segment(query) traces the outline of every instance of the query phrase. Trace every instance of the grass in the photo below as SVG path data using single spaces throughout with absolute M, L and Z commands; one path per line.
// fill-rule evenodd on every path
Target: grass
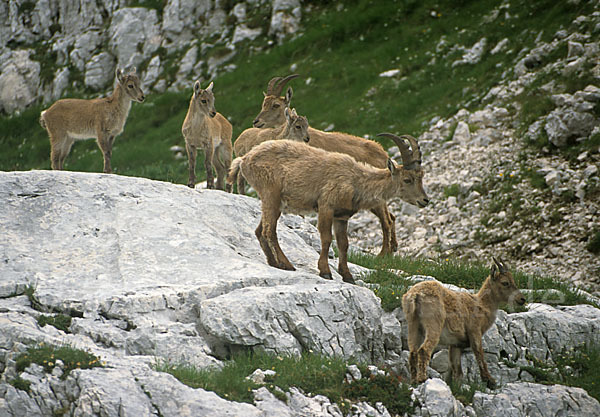
M 600 347 L 581 346 L 579 348 L 564 352 L 554 356 L 554 364 L 546 363 L 533 359 L 534 366 L 520 367 L 531 374 L 537 383 L 552 385 L 557 384 L 583 388 L 589 395 L 600 401 L 600 382 L 598 379 L 597 371 L 600 366 Z
M 89 369 L 103 366 L 99 358 L 91 353 L 80 350 L 67 345 L 59 346 L 47 345 L 43 343 L 37 346 L 29 348 L 26 353 L 19 355 L 16 359 L 16 369 L 18 373 L 23 372 L 30 364 L 35 363 L 44 367 L 45 373 L 51 373 L 55 366 L 58 359 L 64 363 L 62 380 L 74 369 Z
M 66 333 L 71 333 L 69 329 L 72 321 L 72 317 L 67 315 L 61 314 L 57 314 L 53 316 L 44 315 L 40 315 L 37 320 L 38 324 L 42 327 L 46 325 L 51 325 L 56 328 L 65 332 Z
M 472 382 L 465 383 L 464 381 L 450 381 L 448 384 L 452 392 L 454 397 L 459 401 L 465 405 L 469 405 L 472 404 L 475 392 L 486 392 L 486 387 L 484 383 Z
M 490 24 L 483 21 L 483 17 L 502 4 L 501 0 L 462 0 L 458 2 L 402 0 L 379 2 L 368 0 L 351 0 L 340 7 L 330 2 L 311 3 L 311 11 L 303 14 L 302 33 L 282 44 L 266 48 L 264 37 L 238 46 L 236 56 L 229 62 L 237 67 L 231 72 L 222 72 L 215 80 L 216 108 L 230 119 L 234 127 L 234 138 L 248 126 L 259 111 L 263 92 L 270 77 L 289 74 L 293 63 L 301 78 L 290 83 L 294 89 L 293 105 L 308 118 L 313 127 L 322 128 L 333 123 L 336 130 L 373 137 L 379 132 L 388 131 L 418 135 L 433 116 L 447 118 L 463 107 L 475 110 L 488 90 L 500 81 L 504 66 L 512 67 L 517 57 L 516 46 L 505 53 L 493 55 L 487 52 L 502 39 L 509 38 L 512 45 L 531 48 L 538 33 L 543 30 L 542 40 L 549 41 L 559 28 L 568 26 L 575 17 L 589 12 L 592 6 L 585 1 L 578 5 L 547 0 L 532 2 L 514 2 Z M 150 93 L 146 103 L 133 105 L 124 131 L 115 141 L 113 164 L 115 173 L 181 183 L 187 182 L 187 161 L 175 158 L 169 147 L 184 144 L 180 131 L 191 93 L 191 87 L 183 92 Z M 48 169 L 50 149 L 46 132 L 36 123 L 44 106 L 34 106 L 17 115 L 0 117 L 0 170 Z M 66 170 L 100 172 L 102 167 L 102 155 L 93 141 L 76 142 L 66 162 Z M 489 42 L 480 62 L 474 65 L 452 65 L 463 53 L 457 46 L 469 47 L 485 36 Z M 161 56 L 166 78 L 173 79 L 178 58 L 184 51 L 167 52 L 164 48 L 156 52 Z M 55 61 L 48 57 L 38 56 L 44 74 L 53 74 Z M 137 0 L 136 5 L 162 10 L 163 2 L 156 0 Z M 398 76 L 382 79 L 378 74 L 390 69 L 401 70 Z M 256 25 L 264 25 L 266 17 L 252 7 L 250 17 L 257 15 Z M 92 97 L 99 94 L 79 90 L 75 96 Z M 200 163 L 197 169 L 200 179 L 205 177 Z M 533 104 L 539 102 L 535 97 L 523 96 Z M 223 45 L 216 44 L 212 53 L 219 50 Z M 384 139 L 384 146 L 393 145 Z
M 594 230 L 590 235 L 588 242 L 586 245 L 586 249 L 590 252 L 597 255 L 600 254 L 600 230 Z
M 10 382 L 8 383 L 17 389 L 28 392 L 26 393 L 28 393 L 32 390 L 30 390 L 31 382 L 23 379 L 21 377 L 17 376 L 17 377 L 9 381 Z
M 431 276 L 442 282 L 455 285 L 464 288 L 478 290 L 490 271 L 490 267 L 480 262 L 464 262 L 447 258 L 436 261 L 417 257 L 410 257 L 397 255 L 380 258 L 365 254 L 353 252 L 348 255 L 351 262 L 376 271 L 362 276 L 361 280 L 374 285 L 373 291 L 381 300 L 382 308 L 386 311 L 392 311 L 396 308 L 401 307 L 401 297 L 414 283 L 405 277 L 419 275 Z M 580 304 L 591 304 L 600 309 L 600 307 L 589 300 L 571 285 L 562 282 L 552 277 L 527 274 L 520 271 L 512 271 L 518 288 L 532 290 L 526 294 L 527 303 L 540 302 L 550 304 L 573 305 Z M 507 311 L 514 312 L 510 307 L 506 307 Z
M 245 378 L 258 369 L 276 371 L 274 377 L 267 377 L 264 386 L 285 402 L 285 396 L 281 394 L 293 387 L 301 388 L 307 395 L 323 395 L 339 405 L 342 410 L 349 411 L 352 402 L 361 401 L 374 402 L 381 401 L 390 411 L 401 415 L 412 410 L 409 388 L 394 376 L 365 378 L 357 383 L 349 384 L 345 382 L 347 362 L 340 358 L 327 356 L 306 352 L 299 356 L 276 356 L 271 354 L 254 352 L 234 355 L 220 370 L 198 369 L 188 365 L 175 365 L 167 363 L 158 363 L 154 366 L 158 371 L 170 373 L 183 383 L 189 386 L 213 391 L 222 397 L 230 400 L 251 403 L 254 397 L 252 390 L 262 386 Z M 363 375 L 369 375 L 369 371 L 363 365 L 359 365 Z

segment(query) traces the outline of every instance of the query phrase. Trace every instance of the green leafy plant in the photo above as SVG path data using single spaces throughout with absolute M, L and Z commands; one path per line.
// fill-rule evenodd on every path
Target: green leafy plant
M 63 331 L 66 333 L 70 333 L 69 329 L 72 321 L 72 317 L 67 315 L 62 314 L 58 314 L 54 316 L 40 315 L 37 320 L 38 324 L 42 327 L 46 325 L 51 325 L 58 329 Z
M 90 369 L 96 367 L 102 367 L 103 365 L 100 358 L 88 352 L 74 348 L 68 345 L 60 346 L 47 345 L 43 343 L 34 347 L 30 347 L 27 351 L 16 358 L 16 369 L 19 373 L 26 369 L 30 364 L 35 363 L 44 367 L 45 372 L 50 373 L 54 369 L 57 360 L 61 360 L 64 365 L 62 378 L 64 379 L 73 369 Z

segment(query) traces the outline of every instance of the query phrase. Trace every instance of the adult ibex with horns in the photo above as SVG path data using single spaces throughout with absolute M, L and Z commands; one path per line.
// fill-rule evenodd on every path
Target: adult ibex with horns
M 377 168 L 387 168 L 389 156 L 379 143 L 349 134 L 337 132 L 326 132 L 309 127 L 310 145 L 327 151 L 344 153 L 349 155 L 359 162 L 364 162 Z M 289 106 L 292 96 L 292 90 L 289 86 L 285 96 L 280 96 L 286 83 L 299 76 L 294 74 L 286 77 L 276 77 L 270 80 L 263 102 L 261 111 L 254 120 L 254 127 L 267 128 L 277 126 L 285 122 L 284 109 Z M 380 205 L 372 207 L 370 211 L 376 215 L 380 221 L 383 235 L 382 246 L 379 255 L 381 256 L 395 252 L 398 247 L 395 230 L 395 217 L 390 213 L 386 201 Z
M 423 173 L 421 166 L 421 154 L 417 141 L 411 136 L 406 135 L 401 138 L 391 134 L 381 134 L 393 139 L 400 149 L 404 166 L 399 166 L 388 157 L 387 168 L 382 169 L 358 162 L 347 154 L 325 151 L 302 143 L 285 140 L 264 142 L 251 150 L 243 157 L 234 159 L 227 182 L 232 183 L 240 171 L 258 194 L 262 203 L 262 218 L 255 232 L 269 265 L 282 269 L 294 270 L 293 266 L 282 251 L 278 243 L 276 232 L 277 222 L 283 208 L 292 213 L 303 213 L 317 211 L 321 245 L 318 267 L 320 276 L 329 279 L 333 278 L 328 263 L 328 253 L 332 238 L 332 224 L 339 251 L 339 272 L 345 282 L 354 283 L 347 264 L 348 239 L 347 232 L 347 220 L 359 210 L 369 210 L 380 206 L 393 197 L 398 197 L 409 203 L 424 207 L 429 201 L 422 185 Z M 404 140 L 408 140 L 412 147 L 412 152 Z

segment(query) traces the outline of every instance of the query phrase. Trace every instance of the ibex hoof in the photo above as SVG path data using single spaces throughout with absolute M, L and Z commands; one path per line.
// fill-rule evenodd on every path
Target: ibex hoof
M 276 267 L 283 270 L 295 271 L 296 270 L 294 266 L 290 264 L 282 263 L 276 266 Z
M 493 390 L 497 388 L 497 384 L 494 379 L 488 379 L 486 382 L 489 389 Z
M 186 185 L 190 188 L 195 189 L 195 185 L 194 182 L 190 182 Z
M 331 280 L 334 278 L 332 278 L 332 274 L 330 273 L 321 273 L 319 274 L 322 278 L 326 279 Z
M 354 284 L 355 284 L 355 280 L 353 279 L 352 275 L 348 275 L 350 276 L 343 276 L 343 281 L 347 283 Z

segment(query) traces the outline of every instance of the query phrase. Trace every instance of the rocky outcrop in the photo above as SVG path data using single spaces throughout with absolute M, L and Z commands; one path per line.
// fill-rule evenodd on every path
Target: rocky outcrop
M 115 67 L 137 67 L 146 88 L 160 91 L 187 88 L 192 79 L 215 77 L 218 71 L 226 70 L 225 65 L 233 57 L 239 44 L 263 36 L 265 47 L 275 39 L 280 42 L 299 31 L 302 13 L 300 2 L 287 0 L 268 2 L 263 0 L 238 3 L 230 11 L 228 2 L 181 0 L 169 0 L 157 8 L 127 7 L 130 2 L 110 0 L 86 0 L 75 2 L 64 0 L 47 0 L 25 1 L 19 0 L 0 5 L 0 55 L 3 66 L 0 70 L 0 111 L 9 114 L 37 102 L 55 100 L 66 87 L 71 86 L 76 90 L 86 87 L 95 91 L 106 91 L 112 84 Z M 209 59 L 192 62 L 193 74 L 187 62 L 177 62 L 195 43 L 202 44 L 202 53 L 208 51 Z M 48 72 L 58 66 L 54 79 L 39 79 L 40 65 Z M 175 76 L 163 72 L 166 67 L 157 64 L 166 59 L 177 69 Z M 232 53 L 211 55 L 210 49 L 228 48 Z M 34 48 L 45 53 L 37 53 L 35 62 L 29 58 L 29 50 Z M 79 74 L 83 74 L 84 82 L 82 86 Z M 77 69 L 68 73 L 64 69 Z
M 284 403 L 264 388 L 254 391 L 254 404 L 234 403 L 201 389 L 192 389 L 152 367 L 156 361 L 191 364 L 198 367 L 220 367 L 225 356 L 240 349 L 254 349 L 294 355 L 309 350 L 323 354 L 360 358 L 369 363 L 386 365 L 400 374 L 407 374 L 406 328 L 401 309 L 386 314 L 370 288 L 343 283 L 337 273 L 333 282 L 318 278 L 318 234 L 308 221 L 296 216 L 284 216 L 278 230 L 281 246 L 299 270 L 283 271 L 267 266 L 254 234 L 261 210 L 256 199 L 212 190 L 195 191 L 184 186 L 112 175 L 50 171 L 0 172 L 0 200 L 6 209 L 0 212 L 0 271 L 0 416 L 44 416 L 63 409 L 74 415 L 179 415 L 185 410 L 193 415 L 296 416 L 342 416 L 340 409 L 323 396 L 312 396 L 292 387 Z M 600 344 L 600 310 L 589 306 L 555 307 L 533 303 L 527 312 L 510 314 L 499 312 L 497 321 L 482 341 L 492 375 L 502 384 L 500 390 L 477 394 L 472 407 L 465 407 L 454 398 L 443 380 L 431 379 L 414 390 L 418 416 L 451 415 L 488 416 L 490 408 L 507 403 L 523 415 L 533 408 L 534 399 L 551 391 L 563 409 L 587 415 L 600 412 L 600 405 L 582 390 L 558 386 L 546 387 L 523 382 L 531 378 L 518 367 L 531 364 L 531 357 L 551 363 L 555 354 L 582 344 Z M 73 371 L 64 379 L 62 363 L 56 363 L 51 373 L 34 364 L 17 373 L 14 359 L 29 347 L 41 343 L 71 346 L 91 352 L 106 363 L 107 367 Z M 50 326 L 40 327 L 35 319 L 44 311 L 72 315 L 70 334 Z M 353 415 L 390 416 L 383 405 L 354 404 Z M 472 353 L 464 352 L 463 367 L 468 378 L 477 380 L 478 374 Z M 431 376 L 444 375 L 444 351 L 438 352 L 432 363 Z M 31 384 L 29 394 L 8 383 L 18 376 Z M 24 294 L 27 287 L 34 288 L 35 304 Z M 350 369 L 352 379 L 362 378 Z

